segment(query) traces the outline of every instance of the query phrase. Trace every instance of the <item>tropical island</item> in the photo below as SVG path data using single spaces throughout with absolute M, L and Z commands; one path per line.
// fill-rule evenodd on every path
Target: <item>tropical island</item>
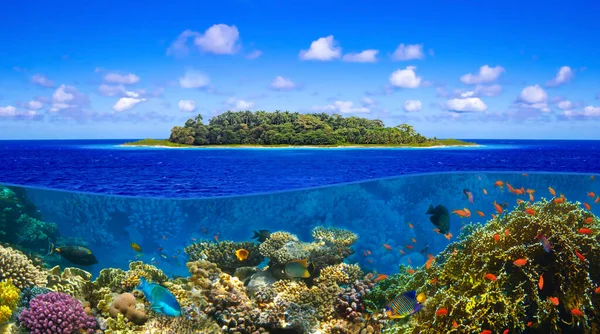
M 184 126 L 174 126 L 168 140 L 146 139 L 134 142 L 124 143 L 125 146 L 195 147 L 271 147 L 294 146 L 327 147 L 425 147 L 448 146 L 471 146 L 476 144 L 453 139 L 427 138 L 416 131 L 411 125 L 401 124 L 394 127 L 386 127 L 381 120 L 356 117 L 344 117 L 340 115 L 323 113 L 303 114 L 296 112 L 228 111 L 210 119 L 208 125 L 204 125 L 202 114 L 187 120 Z

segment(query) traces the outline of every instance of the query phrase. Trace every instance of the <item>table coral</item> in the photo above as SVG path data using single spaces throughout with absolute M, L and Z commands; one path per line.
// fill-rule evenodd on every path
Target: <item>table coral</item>
M 0 246 L 0 280 L 11 279 L 14 285 L 20 289 L 33 286 L 43 286 L 46 282 L 46 277 L 43 271 L 39 268 L 33 265 L 32 261 L 23 253 L 9 247 Z
M 185 253 L 189 256 L 191 261 L 203 260 L 217 264 L 222 271 L 233 274 L 237 268 L 251 266 L 257 266 L 265 259 L 259 250 L 259 245 L 252 242 L 238 242 L 228 241 L 210 242 L 204 241 L 193 243 L 185 248 Z M 248 258 L 244 260 L 239 260 L 234 252 L 239 249 L 244 249 L 248 251 Z

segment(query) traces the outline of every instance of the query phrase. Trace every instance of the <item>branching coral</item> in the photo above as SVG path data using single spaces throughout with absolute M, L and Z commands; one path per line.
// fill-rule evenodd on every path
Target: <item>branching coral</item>
M 28 308 L 22 311 L 19 317 L 19 322 L 32 333 L 49 333 L 72 334 L 78 333 L 82 330 L 87 330 L 89 333 L 93 333 L 96 326 L 96 320 L 85 313 L 83 306 L 79 301 L 66 294 L 62 293 L 50 292 L 50 293 L 39 295 L 32 299 Z
M 221 241 L 219 242 L 198 242 L 186 247 L 185 251 L 189 256 L 191 261 L 203 260 L 217 264 L 222 271 L 233 274 L 237 268 L 249 266 L 257 266 L 264 260 L 264 256 L 260 253 L 258 244 L 251 242 L 243 242 Z M 236 250 L 243 249 L 248 250 L 248 258 L 241 260 L 236 257 Z
M 20 289 L 33 286 L 43 286 L 46 282 L 45 274 L 37 267 L 33 265 L 32 261 L 28 259 L 26 255 L 12 248 L 0 246 L 0 280 L 11 279 L 14 285 Z
M 452 245 L 436 257 L 436 263 L 430 269 L 420 268 L 412 275 L 406 272 L 391 277 L 377 284 L 367 299 L 377 309 L 400 292 L 415 289 L 428 295 L 424 307 L 408 323 L 396 325 L 396 329 L 408 332 L 435 333 L 450 331 L 470 332 L 488 329 L 496 332 L 506 329 L 524 331 L 527 324 L 543 332 L 567 332 L 576 328 L 590 332 L 598 326 L 600 301 L 592 295 L 600 280 L 600 246 L 598 242 L 599 220 L 577 203 L 566 202 L 558 203 L 544 200 L 531 206 L 521 204 L 513 211 L 490 221 L 484 226 L 477 227 L 460 241 Z M 551 251 L 546 253 L 537 235 L 543 234 L 551 244 Z M 447 308 L 448 316 L 437 316 L 436 311 L 441 308 Z M 583 312 L 583 316 L 571 315 L 572 308 Z M 555 306 L 548 297 L 558 297 L 559 305 Z M 525 263 L 512 263 L 518 259 L 527 259 Z M 534 214 L 526 213 L 524 208 L 530 208 Z M 453 329 L 451 320 L 456 321 L 458 325 Z M 539 284 L 542 274 L 544 285 Z
M 271 234 L 260 246 L 260 252 L 263 256 L 268 258 L 275 263 L 285 264 L 290 261 L 295 260 L 304 259 L 308 257 L 310 249 L 308 244 L 300 242 L 296 236 L 287 232 L 278 231 Z

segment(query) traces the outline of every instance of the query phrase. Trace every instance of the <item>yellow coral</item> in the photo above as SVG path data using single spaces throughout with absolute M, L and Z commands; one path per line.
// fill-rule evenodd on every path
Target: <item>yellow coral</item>
M 10 280 L 0 282 L 0 324 L 8 321 L 12 315 L 12 313 L 18 304 L 20 291 Z

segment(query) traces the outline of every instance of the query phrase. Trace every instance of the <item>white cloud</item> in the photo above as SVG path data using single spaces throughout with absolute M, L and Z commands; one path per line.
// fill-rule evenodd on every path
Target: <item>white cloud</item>
M 100 95 L 110 97 L 114 96 L 129 97 L 137 98 L 141 95 L 140 94 L 136 92 L 126 90 L 123 85 L 114 86 L 103 84 L 102 84 L 98 87 L 98 91 Z
M 403 61 L 419 59 L 424 59 L 423 44 L 418 44 L 410 45 L 400 44 L 395 51 L 392 56 L 393 60 Z
M 272 82 L 270 86 L 270 88 L 274 89 L 275 90 L 291 90 L 295 88 L 296 87 L 295 83 L 288 79 L 281 76 L 277 76 Z
M 534 85 L 536 86 L 531 86 L 525 87 L 522 91 L 520 95 L 520 100 L 525 103 L 532 104 L 542 103 L 546 103 L 547 99 L 547 93 L 538 85 Z
M 262 51 L 258 50 L 255 50 L 246 55 L 247 60 L 248 59 L 254 59 L 258 58 L 262 55 Z
M 586 116 L 591 117 L 595 117 L 600 116 L 600 107 L 588 106 L 584 108 L 584 110 L 583 115 Z
M 564 110 L 568 110 L 573 109 L 574 106 L 572 102 L 568 100 L 563 100 L 565 101 L 560 101 L 557 105 L 558 108 Z
M 299 54 L 299 58 L 303 60 L 315 60 L 326 61 L 335 59 L 340 58 L 341 54 L 341 47 L 337 46 L 336 47 L 337 43 L 334 39 L 333 35 L 328 35 L 330 36 L 320 38 L 312 42 L 308 50 L 301 50 Z
M 236 26 L 234 25 L 229 26 L 225 24 L 215 24 L 206 30 L 203 34 L 196 36 L 194 43 L 205 52 L 216 54 L 235 54 L 239 49 L 238 40 L 239 42 L 239 32 Z
M 140 81 L 140 78 L 136 75 L 132 73 L 126 74 L 127 75 L 123 75 L 116 73 L 109 73 L 105 75 L 104 79 L 106 82 L 113 83 L 123 84 L 128 85 L 135 84 Z
M 235 111 L 243 111 L 248 110 L 254 106 L 256 104 L 254 103 L 255 102 L 238 99 L 234 98 L 236 97 L 230 97 L 226 102 L 226 103 L 230 108 L 231 109 Z
M 52 96 L 53 103 L 63 103 L 68 102 L 74 99 L 74 95 L 72 93 L 66 92 L 70 90 L 69 88 L 74 88 L 70 86 L 63 85 L 56 89 Z
M 187 112 L 192 112 L 196 110 L 196 105 L 195 101 L 191 100 L 180 100 L 178 104 L 180 111 Z
M 186 45 L 190 37 L 195 37 L 200 36 L 200 33 L 190 30 L 184 30 L 170 46 L 167 50 L 167 55 L 184 55 L 188 53 L 188 49 Z
M 458 96 L 462 98 L 473 97 L 492 97 L 500 95 L 502 91 L 502 87 L 497 84 L 487 86 L 483 85 L 477 85 L 474 90 L 470 91 L 464 91 L 458 90 L 454 93 Z
M 43 105 L 40 101 L 34 100 L 27 102 L 26 106 L 28 109 L 35 110 L 41 109 L 43 106 Z
M 553 79 L 548 81 L 546 85 L 550 87 L 554 87 L 559 86 L 568 82 L 574 77 L 574 73 L 570 67 L 568 66 L 562 66 L 559 70 L 555 78 Z
M 379 52 L 378 50 L 370 49 L 369 50 L 365 50 L 359 53 L 349 53 L 343 56 L 343 60 L 347 62 L 371 63 L 378 62 L 377 55 Z
M 418 88 L 421 82 L 421 77 L 417 77 L 415 72 L 416 68 L 415 66 L 407 66 L 406 69 L 399 69 L 392 73 L 389 79 L 389 81 L 392 85 L 396 87 L 407 88 Z
M 321 111 L 346 114 L 351 113 L 369 113 L 371 109 L 364 107 L 355 107 L 352 101 L 347 101 L 337 100 L 331 104 L 324 106 L 313 106 L 313 110 L 317 111 Z
M 475 84 L 491 82 L 497 80 L 500 75 L 506 70 L 501 66 L 491 67 L 487 65 L 483 65 L 479 70 L 479 74 L 474 74 L 470 73 L 463 75 L 460 79 L 463 83 L 468 84 Z
M 481 99 L 474 97 L 468 97 L 470 98 L 456 99 L 451 99 L 446 102 L 446 109 L 456 112 L 482 112 L 487 110 L 487 106 L 485 104 Z
M 5 107 L 0 107 L 0 117 L 12 117 L 17 115 L 16 108 L 12 106 L 7 106 Z
M 377 103 L 376 101 L 369 97 L 363 97 L 362 101 L 363 103 L 363 105 L 368 106 L 373 105 Z
M 130 110 L 135 107 L 135 106 L 141 102 L 146 101 L 146 99 L 140 99 L 128 97 L 123 97 L 118 100 L 115 104 L 112 109 L 117 112 L 121 112 L 125 111 Z
M 180 87 L 185 88 L 203 88 L 208 86 L 210 82 L 209 77 L 204 74 L 198 71 L 191 70 L 187 71 L 183 77 L 179 78 Z
M 419 100 L 406 100 L 403 107 L 406 112 L 416 112 L 421 110 L 422 108 L 422 102 Z
M 33 84 L 48 88 L 54 87 L 55 85 L 53 81 L 48 79 L 46 76 L 38 74 L 37 74 L 32 77 L 31 82 Z

